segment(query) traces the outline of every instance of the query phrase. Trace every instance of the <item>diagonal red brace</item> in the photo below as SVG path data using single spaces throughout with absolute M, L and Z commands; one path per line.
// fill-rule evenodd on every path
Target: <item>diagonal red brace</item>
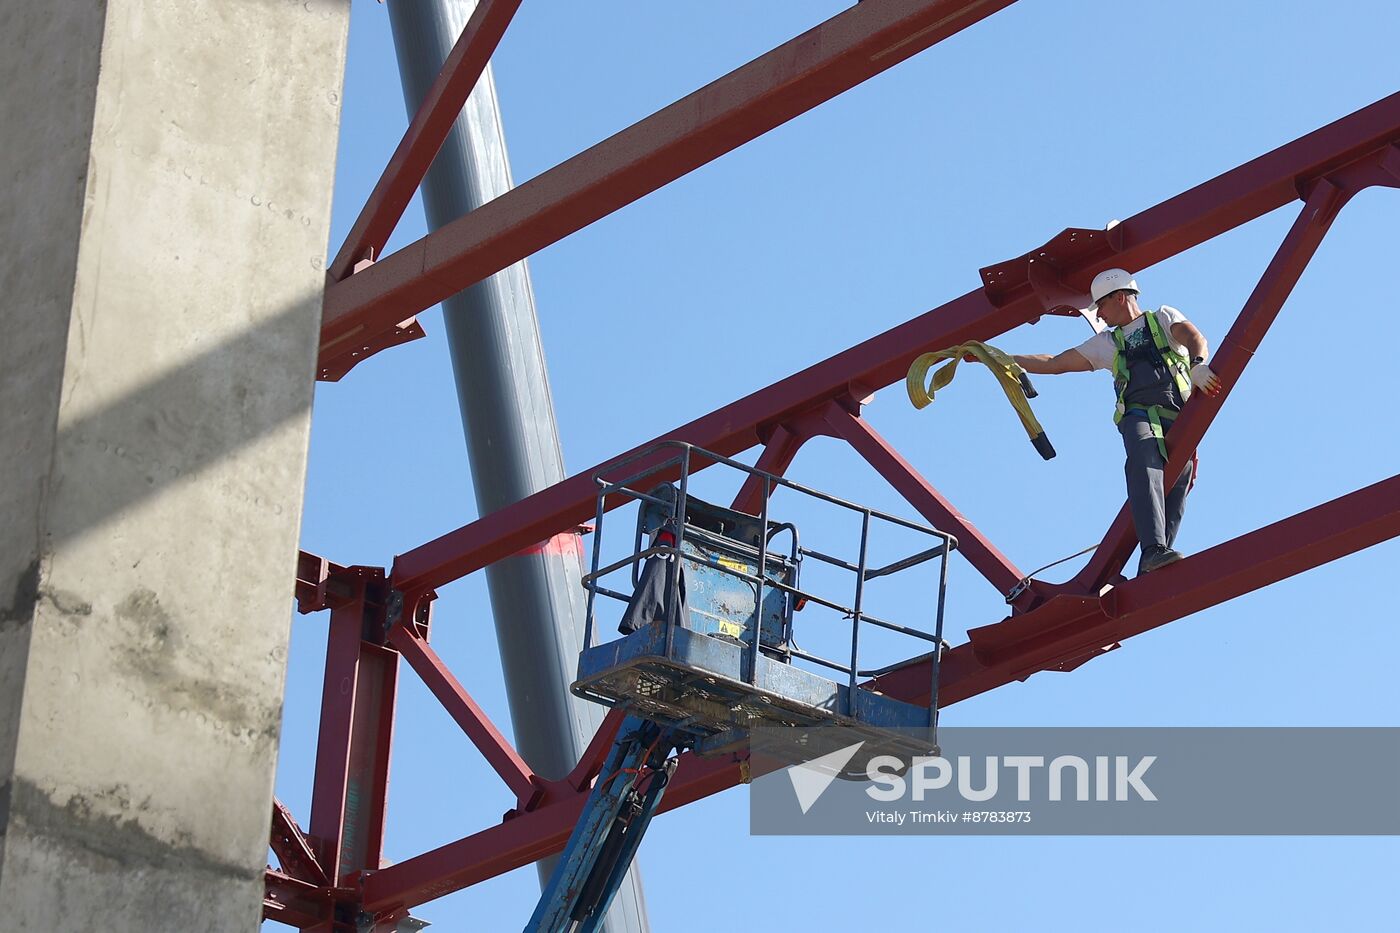
M 328 271 L 328 281 L 337 282 L 348 276 L 360 260 L 377 259 L 445 141 L 522 0 L 479 0 L 462 32 L 343 244 Z
M 805 434 L 797 433 L 782 424 L 773 429 L 761 454 L 755 464 L 755 469 L 778 476 L 783 476 L 798 452 L 808 438 Z M 731 506 L 735 510 L 758 515 L 762 504 L 764 480 L 755 474 L 748 474 Z
M 328 886 L 329 880 L 316 855 L 312 845 L 296 822 L 290 811 L 281 801 L 274 797 L 271 827 L 270 846 L 275 853 L 285 873 L 300 881 L 319 886 Z
M 410 665 L 516 796 L 518 809 L 529 810 L 544 792 L 544 785 L 533 772 L 423 638 L 412 628 L 400 625 L 394 627 L 389 636 L 390 642 Z
M 1009 593 L 1023 578 L 1021 571 L 866 422 L 837 403 L 832 403 L 827 406 L 825 420 L 836 436 L 845 440 L 926 519 L 940 530 L 954 535 L 957 539 L 957 550 L 1003 595 Z M 1026 590 L 1021 598 L 1034 598 L 1034 594 Z
M 621 725 L 627 714 L 623 709 L 615 708 L 609 711 L 575 767 L 565 779 L 566 783 L 576 791 L 586 791 L 591 785 L 592 780 L 599 774 L 614 744 Z

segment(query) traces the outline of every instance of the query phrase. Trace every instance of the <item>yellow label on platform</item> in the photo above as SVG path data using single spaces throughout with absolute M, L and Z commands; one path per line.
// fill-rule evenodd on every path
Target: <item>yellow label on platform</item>
M 738 638 L 742 638 L 743 627 L 738 624 L 721 620 L 717 620 L 720 633 L 727 636 Z
M 750 566 L 744 562 L 721 556 L 717 558 L 719 565 L 734 571 L 746 574 L 750 572 Z

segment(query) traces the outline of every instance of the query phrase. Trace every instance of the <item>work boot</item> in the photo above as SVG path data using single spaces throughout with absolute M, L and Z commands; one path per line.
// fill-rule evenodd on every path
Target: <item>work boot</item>
M 1185 555 L 1173 549 L 1160 545 L 1156 545 L 1145 550 L 1140 560 L 1138 571 L 1138 575 L 1146 574 L 1183 559 Z

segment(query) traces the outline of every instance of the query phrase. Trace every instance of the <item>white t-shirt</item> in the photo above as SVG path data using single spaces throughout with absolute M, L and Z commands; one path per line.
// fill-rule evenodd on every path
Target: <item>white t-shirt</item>
M 1172 335 L 1171 324 L 1188 321 L 1178 309 L 1163 305 L 1154 312 L 1146 312 L 1123 327 L 1125 342 L 1132 344 L 1133 336 L 1138 330 L 1146 327 L 1146 313 L 1155 313 L 1163 331 L 1166 335 L 1171 346 L 1179 353 L 1189 359 L 1188 350 Z M 1105 370 L 1112 371 L 1116 346 L 1111 328 L 1096 335 L 1075 348 L 1081 354 L 1088 360 L 1094 370 Z

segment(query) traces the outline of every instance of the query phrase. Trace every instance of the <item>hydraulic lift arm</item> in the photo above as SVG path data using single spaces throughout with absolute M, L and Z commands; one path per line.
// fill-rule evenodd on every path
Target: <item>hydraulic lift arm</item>
M 590 933 L 600 928 L 609 906 L 624 877 L 677 763 L 672 754 L 684 736 L 677 730 L 631 715 L 621 725 L 617 740 L 591 792 L 580 819 L 526 929 L 526 933 Z

